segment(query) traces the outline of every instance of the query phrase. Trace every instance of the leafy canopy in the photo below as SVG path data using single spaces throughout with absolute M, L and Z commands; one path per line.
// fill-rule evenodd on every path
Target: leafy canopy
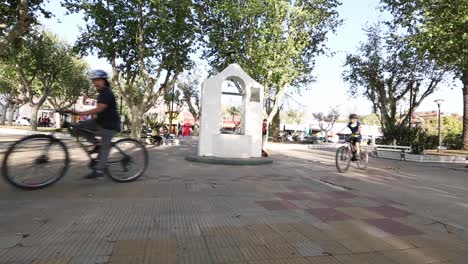
M 235 61 L 250 75 L 264 86 L 267 97 L 275 101 L 275 106 L 272 115 L 276 113 L 285 90 L 288 86 L 303 84 L 311 80 L 316 56 L 324 52 L 327 33 L 335 30 L 340 23 L 336 9 L 340 4 L 338 0 L 299 0 L 295 1 L 281 0 L 196 0 L 197 6 L 197 12 L 202 31 L 201 38 L 205 48 L 205 56 L 213 68 L 218 71 L 223 69 L 231 62 L 228 54 L 235 51 Z
M 383 4 L 383 9 L 388 10 L 394 17 L 393 23 L 397 26 L 401 26 L 409 32 L 411 37 L 411 44 L 415 47 L 422 53 L 427 53 L 441 65 L 455 69 L 458 74 L 468 71 L 468 12 L 468 1 L 464 0 L 381 0 Z

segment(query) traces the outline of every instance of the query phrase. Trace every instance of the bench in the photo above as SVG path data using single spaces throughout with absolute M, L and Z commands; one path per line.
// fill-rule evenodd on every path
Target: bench
M 378 151 L 398 152 L 400 153 L 400 160 L 405 161 L 406 159 L 405 154 L 407 153 L 411 153 L 412 150 L 410 146 L 406 146 L 388 145 L 375 145 L 374 148 L 373 153 L 375 157 L 378 157 Z

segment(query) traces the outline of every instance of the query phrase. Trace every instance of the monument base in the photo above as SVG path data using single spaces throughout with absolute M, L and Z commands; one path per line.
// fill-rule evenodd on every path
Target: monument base
M 204 156 L 190 155 L 185 157 L 185 160 L 192 162 L 203 163 L 207 164 L 226 165 L 245 166 L 262 165 L 269 164 L 273 163 L 273 160 L 269 158 L 224 158 L 209 156 Z

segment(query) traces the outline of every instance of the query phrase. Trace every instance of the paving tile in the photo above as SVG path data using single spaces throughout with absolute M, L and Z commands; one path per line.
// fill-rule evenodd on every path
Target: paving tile
M 289 187 L 288 188 L 288 189 L 298 192 L 312 192 L 316 189 L 306 186 L 291 186 Z
M 236 226 L 216 226 L 214 227 L 203 227 L 202 226 L 201 231 L 203 235 L 212 236 L 226 236 L 238 234 L 246 232 L 242 227 Z
M 254 225 L 249 225 L 245 226 L 245 229 L 249 232 L 253 232 L 257 234 L 270 234 L 273 230 L 269 225 L 263 224 L 256 224 Z
M 382 206 L 382 204 L 375 200 L 370 199 L 362 197 L 358 197 L 356 198 L 348 199 L 345 201 L 353 206 L 351 207 L 377 207 Z
M 346 199 L 357 198 L 358 196 L 349 192 L 345 191 L 333 191 L 331 192 L 327 192 L 326 195 L 334 199 Z
M 353 253 L 348 249 L 341 244 L 336 241 L 333 241 L 329 240 L 327 241 L 315 241 L 313 242 L 321 248 L 324 255 L 333 255 L 346 254 Z
M 236 247 L 230 247 L 228 248 L 222 248 L 210 249 L 210 254 L 212 258 L 214 264 L 221 264 L 228 263 L 245 261 L 246 260 L 243 253 L 240 248 Z
M 340 221 L 352 219 L 352 217 L 348 215 L 336 210 L 332 208 L 318 208 L 314 209 L 306 209 L 305 211 L 311 214 L 319 219 L 324 222 Z
M 194 249 L 203 249 L 207 247 L 204 237 L 200 236 L 201 237 L 193 237 L 181 238 L 177 238 L 177 249 L 189 250 Z
M 336 222 L 330 223 L 331 229 L 333 233 L 333 237 L 337 236 L 337 239 L 360 239 L 370 237 L 384 237 L 390 235 L 378 228 L 368 224 L 360 220 L 350 220 L 346 221 Z
M 211 249 L 218 248 L 225 248 L 229 247 L 238 246 L 241 242 L 239 237 L 237 236 L 226 235 L 222 235 L 220 236 L 209 236 L 205 237 L 206 243 L 207 243 L 207 247 Z
M 311 240 L 301 233 L 295 230 L 289 230 L 287 231 L 279 231 L 278 234 L 284 238 L 284 240 L 290 243 L 303 242 Z
M 213 263 L 211 258 L 210 255 L 207 250 L 193 249 L 191 250 L 187 250 L 180 252 L 178 252 L 177 257 L 177 264 L 211 264 Z
M 357 263 L 362 264 L 399 264 L 399 263 L 383 255 L 378 252 L 372 252 L 370 253 L 363 253 L 348 255 L 343 255 L 335 256 L 335 258 L 344 263 L 349 264 L 353 264 Z
M 295 248 L 299 251 L 300 255 L 305 257 L 310 256 L 319 256 L 324 255 L 324 253 L 322 247 L 316 243 L 312 242 L 300 242 L 294 244 Z
M 346 240 L 342 240 L 336 241 L 339 243 L 344 246 L 352 252 L 355 253 L 359 253 L 372 252 L 376 250 L 373 248 L 363 241 L 361 240 L 355 240 L 350 239 Z
M 240 248 L 246 260 L 250 261 L 259 260 L 271 259 L 272 257 L 272 253 L 268 247 L 264 246 L 252 246 L 250 247 L 242 247 Z
M 96 264 L 107 264 L 109 261 L 110 256 L 76 256 L 72 258 L 71 262 L 68 263 L 71 264 L 85 264 L 89 263 Z
M 326 204 L 322 203 L 321 203 L 317 200 L 307 200 L 309 201 L 304 201 L 303 206 L 304 204 L 305 209 L 310 208 L 326 208 L 327 206 Z
M 281 193 L 275 193 L 275 195 L 282 199 L 287 200 L 307 200 L 311 198 L 306 194 L 302 193 L 301 193 L 283 192 Z
M 306 257 L 307 263 L 310 264 L 346 264 L 348 263 L 341 262 L 337 259 L 332 256 L 317 256 L 315 257 Z
M 344 264 L 378 264 L 376 263 L 370 263 L 366 261 L 364 261 L 356 256 L 356 254 L 345 254 L 343 255 L 333 256 L 334 260 L 338 261 L 337 262 L 337 263 Z
M 301 223 L 294 223 L 290 225 L 295 229 L 295 230 L 299 232 L 310 240 L 314 241 L 319 240 L 332 240 L 332 237 L 328 236 L 328 235 L 312 225 L 305 224 Z
M 268 260 L 254 261 L 248 263 L 250 264 L 311 264 L 304 258 L 285 258 L 281 259 L 274 259 Z
M 399 209 L 389 205 L 385 205 L 377 207 L 372 207 L 366 208 L 371 211 L 379 214 L 385 217 L 392 218 L 406 217 L 410 215 L 410 213 L 404 210 Z
M 33 264 L 69 264 L 71 261 L 72 257 L 65 257 L 63 258 L 54 258 L 50 259 L 36 260 L 31 263 Z
M 272 252 L 272 257 L 275 258 L 292 258 L 301 257 L 300 251 L 293 245 L 291 244 L 270 244 L 265 246 Z
M 378 228 L 386 232 L 387 233 L 398 236 L 400 236 L 421 235 L 423 233 L 417 229 L 414 228 L 400 223 L 391 219 L 368 219 L 363 221 Z
M 341 199 L 322 198 L 320 199 L 314 201 L 316 201 L 327 206 L 328 207 L 332 208 L 345 207 L 353 207 L 353 205 Z
M 420 249 L 406 249 L 408 250 L 386 251 L 382 251 L 381 253 L 385 256 L 399 263 L 404 263 L 423 264 L 432 263 L 440 261 L 440 260 L 430 256 L 426 254 Z
M 260 237 L 262 240 L 264 244 L 283 244 L 287 243 L 287 240 L 282 236 L 278 233 L 272 233 L 270 234 L 264 234 L 260 235 Z
M 382 238 L 376 237 L 363 237 L 359 239 L 360 242 L 361 240 L 363 244 L 375 250 L 376 251 L 395 250 L 413 248 L 413 246 L 404 242 L 398 243 L 391 243 L 387 242 L 387 238 L 386 237 Z
M 283 210 L 294 209 L 298 208 L 297 206 L 292 203 L 290 203 L 286 201 L 270 200 L 272 201 L 256 201 L 257 204 L 266 209 L 271 211 L 278 210 Z
M 407 241 L 408 240 L 403 239 L 403 237 L 397 236 L 389 236 L 378 239 L 385 241 L 385 243 L 391 246 L 392 248 L 404 250 L 402 249 L 410 249 L 415 248 L 415 246 Z M 374 243 L 374 241 L 371 241 L 371 243 Z
M 344 213 L 354 218 L 355 219 L 377 219 L 382 217 L 378 214 L 368 210 L 364 208 L 354 207 L 350 207 L 348 208 L 335 208 L 335 209 Z

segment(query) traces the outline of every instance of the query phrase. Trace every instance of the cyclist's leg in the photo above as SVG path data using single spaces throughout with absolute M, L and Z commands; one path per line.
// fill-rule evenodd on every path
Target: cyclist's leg
M 97 171 L 102 172 L 105 170 L 111 146 L 112 146 L 112 138 L 117 132 L 113 130 L 111 130 L 100 128 L 99 130 L 99 134 L 101 138 L 100 146 L 98 159 L 99 159 L 98 163 L 95 169 Z
M 361 148 L 360 147 L 361 137 L 357 137 L 359 138 L 356 138 L 355 142 L 356 156 L 357 159 L 360 159 L 361 156 L 360 155 Z
M 89 142 L 93 144 L 97 144 L 98 141 L 95 136 L 98 131 L 99 131 L 99 127 L 95 120 L 94 119 L 90 119 L 90 120 L 83 121 L 77 124 L 78 128 L 86 130 L 87 131 L 79 130 L 80 129 L 73 131 L 72 129 L 72 134 L 73 132 L 77 135 L 84 137 Z M 89 131 L 95 131 L 95 133 L 87 132 Z

